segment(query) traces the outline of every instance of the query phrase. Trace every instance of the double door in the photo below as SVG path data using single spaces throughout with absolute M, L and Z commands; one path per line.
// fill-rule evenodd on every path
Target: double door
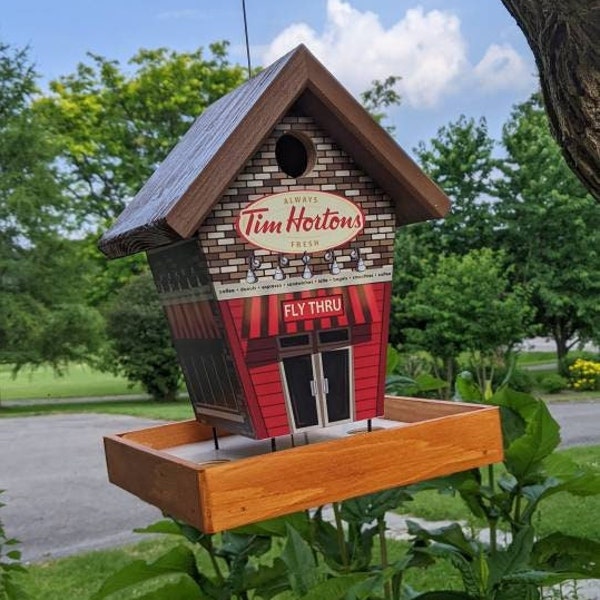
M 292 349 L 287 345 L 287 352 L 281 354 L 281 367 L 289 413 L 293 421 L 292 428 L 296 432 L 345 422 L 352 420 L 351 351 L 347 341 L 339 340 L 344 347 L 323 344 L 319 333 L 312 333 L 283 339 L 298 344 Z

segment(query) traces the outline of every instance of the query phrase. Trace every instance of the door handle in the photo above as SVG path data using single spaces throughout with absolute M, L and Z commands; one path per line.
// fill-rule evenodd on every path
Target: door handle
M 316 387 L 314 379 L 309 382 L 310 384 L 310 388 L 312 396 L 316 397 L 317 395 Z
M 329 385 L 328 380 L 329 379 L 325 378 L 323 380 L 323 392 L 324 394 L 328 394 L 329 392 Z

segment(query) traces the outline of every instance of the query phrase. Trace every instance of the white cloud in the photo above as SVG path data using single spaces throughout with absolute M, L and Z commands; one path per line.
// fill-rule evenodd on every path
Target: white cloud
M 385 28 L 376 14 L 369 11 L 361 12 L 342 0 L 328 0 L 325 29 L 320 34 L 306 24 L 299 23 L 289 26 L 274 39 L 263 57 L 264 63 L 268 64 L 301 42 L 305 43 L 314 54 L 349 88 L 356 94 L 369 88 L 372 79 L 384 79 L 390 75 L 399 75 L 403 78 L 399 87 L 404 101 L 413 106 L 434 106 L 443 94 L 451 87 L 467 66 L 466 45 L 461 35 L 459 18 L 449 13 L 435 10 L 425 13 L 421 7 L 408 10 L 405 15 L 389 28 Z
M 510 44 L 491 44 L 485 54 L 473 70 L 476 80 L 483 90 L 492 92 L 507 89 L 529 89 L 533 87 L 535 80 L 532 67 L 526 63 Z
M 519 68 L 525 69 L 523 61 L 511 46 L 491 46 L 474 71 L 467 57 L 467 43 L 461 31 L 460 19 L 449 11 L 433 10 L 426 12 L 420 7 L 408 9 L 396 22 L 386 28 L 376 13 L 355 9 L 348 0 L 327 0 L 326 21 L 322 32 L 318 32 L 305 23 L 295 23 L 283 30 L 271 43 L 262 55 L 263 64 L 269 64 L 300 43 L 304 43 L 332 72 L 338 79 L 356 95 L 369 88 L 373 79 L 384 79 L 390 75 L 400 75 L 402 79 L 398 87 L 404 103 L 415 108 L 428 108 L 438 105 L 444 97 L 471 83 L 474 75 L 482 86 L 488 89 L 503 87 Z

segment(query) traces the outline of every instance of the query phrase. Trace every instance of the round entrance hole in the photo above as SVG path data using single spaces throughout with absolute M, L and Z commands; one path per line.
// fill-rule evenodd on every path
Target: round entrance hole
M 312 146 L 309 140 L 296 134 L 286 133 L 281 136 L 276 142 L 275 153 L 277 163 L 281 170 L 290 177 L 297 178 L 305 174 L 312 166 L 312 161 L 314 153 Z

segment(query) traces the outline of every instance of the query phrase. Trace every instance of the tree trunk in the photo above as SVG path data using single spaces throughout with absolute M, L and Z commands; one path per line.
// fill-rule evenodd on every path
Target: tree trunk
M 562 376 L 567 376 L 566 365 L 565 360 L 567 356 L 569 349 L 570 330 L 566 327 L 563 327 L 560 323 L 556 323 L 554 327 L 553 337 L 556 345 L 557 355 L 557 365 L 558 371 Z
M 532 50 L 539 70 L 543 96 L 552 131 L 562 149 L 567 163 L 589 191 L 600 201 L 600 0 L 501 0 L 523 31 Z

